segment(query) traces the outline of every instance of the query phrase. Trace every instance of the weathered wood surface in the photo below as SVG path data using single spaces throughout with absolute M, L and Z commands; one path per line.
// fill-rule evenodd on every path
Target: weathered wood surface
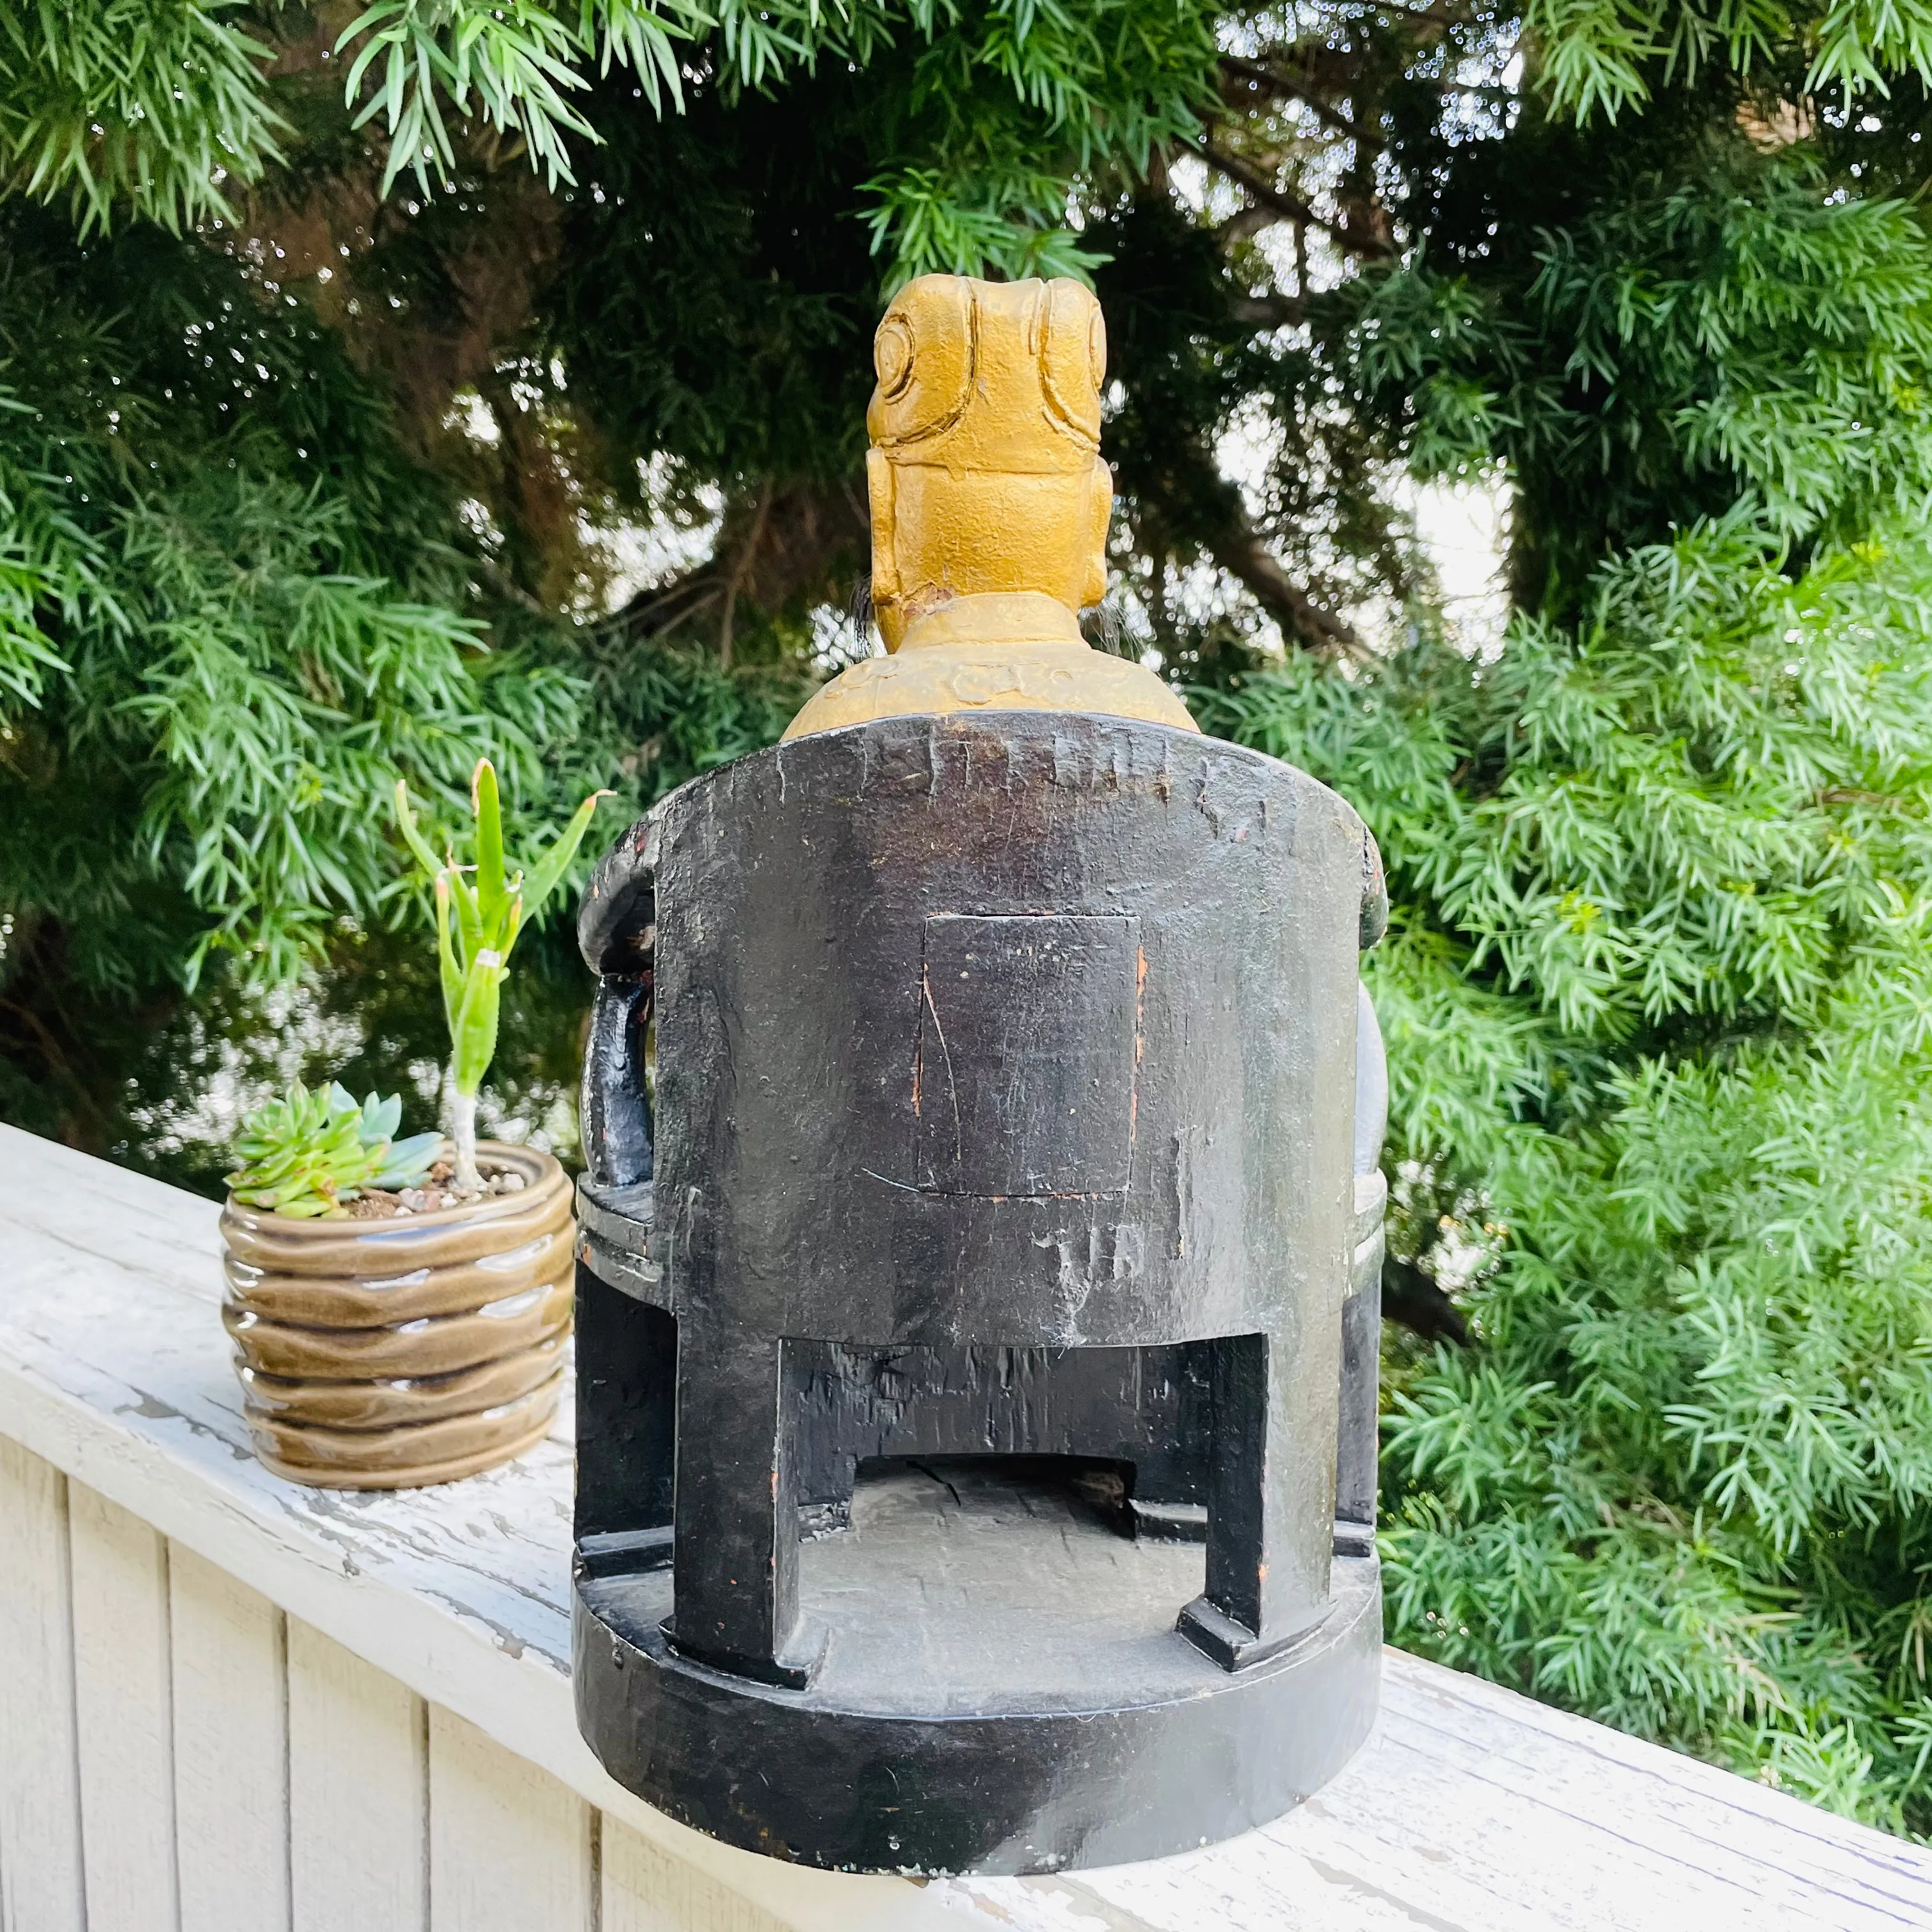
M 575 1735 L 567 1670 L 569 1453 L 563 1427 L 522 1464 L 441 1490 L 392 1497 L 306 1492 L 272 1478 L 250 1457 L 220 1322 L 214 1210 L 208 1204 L 4 1128 L 0 1132 L 0 1932 L 71 1932 L 126 1923 L 125 1886 L 146 1886 L 140 1926 L 234 1932 L 290 1924 L 298 1932 L 504 1924 L 611 1932 L 1528 1932 L 1528 1928 L 1918 1928 L 1932 1924 L 1932 1856 L 1726 1774 L 1391 1652 L 1376 1738 L 1338 1783 L 1275 1826 L 1186 1858 L 1053 1879 L 916 1883 L 807 1873 L 719 1847 L 650 1810 L 609 1780 Z M 92 1742 L 112 1715 L 126 1725 L 110 1765 Z M 207 1839 L 232 1812 L 229 1854 Z

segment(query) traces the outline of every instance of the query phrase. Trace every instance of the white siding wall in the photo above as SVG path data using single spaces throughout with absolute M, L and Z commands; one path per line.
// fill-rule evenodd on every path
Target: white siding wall
M 778 1922 L 599 1812 L 569 1789 L 94 1492 L 0 1436 L 0 1932 L 779 1932 Z
M 0 1436 L 0 1928 L 11 1932 L 83 1932 L 86 1920 L 65 1479 L 46 1463 Z

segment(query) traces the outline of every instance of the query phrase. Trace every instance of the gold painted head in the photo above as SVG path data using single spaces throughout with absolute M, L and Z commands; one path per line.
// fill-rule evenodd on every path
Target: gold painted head
M 887 654 L 851 664 L 808 698 L 784 734 L 789 740 L 891 717 L 1016 710 L 1073 712 L 1130 718 L 1192 731 L 1198 729 L 1178 694 L 1138 659 L 1097 652 L 1082 637 L 1077 614 L 1103 598 L 1112 478 L 1098 451 L 1106 339 L 1099 305 L 1085 287 L 1068 280 L 1001 284 L 938 275 L 911 282 L 890 305 L 874 340 L 878 386 L 867 414 L 874 608 Z
M 1112 474 L 1098 453 L 1106 343 L 1100 305 L 1088 290 L 1070 279 L 995 284 L 961 277 L 928 276 L 910 283 L 891 303 L 874 338 L 877 386 L 867 415 L 874 611 L 887 650 L 897 651 L 908 623 L 959 597 L 1022 592 L 1046 594 L 1073 613 L 1100 602 L 1106 592 L 1106 538 L 1112 503 Z

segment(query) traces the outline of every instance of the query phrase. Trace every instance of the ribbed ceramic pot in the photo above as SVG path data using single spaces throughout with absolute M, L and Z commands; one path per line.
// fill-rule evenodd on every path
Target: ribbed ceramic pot
M 312 1486 L 353 1489 L 404 1489 L 453 1480 L 508 1461 L 542 1438 L 556 1410 L 572 1316 L 574 1234 L 572 1184 L 554 1156 L 524 1148 L 483 1142 L 478 1162 L 524 1175 L 524 1189 L 452 1208 L 383 1220 L 297 1220 L 228 1203 L 221 1219 L 227 1287 L 224 1307 L 258 1456 L 277 1474 Z

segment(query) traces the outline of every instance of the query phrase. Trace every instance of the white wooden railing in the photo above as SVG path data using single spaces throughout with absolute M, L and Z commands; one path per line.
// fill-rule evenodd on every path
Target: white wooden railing
M 1392 1652 L 1387 1654 L 1383 1717 L 1372 1742 L 1339 1780 L 1293 1815 L 1240 1840 L 1180 1859 L 1045 1879 L 913 1882 L 808 1872 L 720 1846 L 655 1813 L 610 1782 L 576 1735 L 568 1678 L 568 1426 L 517 1466 L 445 1488 L 390 1497 L 303 1491 L 269 1477 L 250 1457 L 218 1312 L 217 1210 L 206 1202 L 11 1130 L 0 1128 L 0 1932 L 1530 1932 L 1530 1929 L 1932 1928 L 1932 1856 L 1738 1778 Z

